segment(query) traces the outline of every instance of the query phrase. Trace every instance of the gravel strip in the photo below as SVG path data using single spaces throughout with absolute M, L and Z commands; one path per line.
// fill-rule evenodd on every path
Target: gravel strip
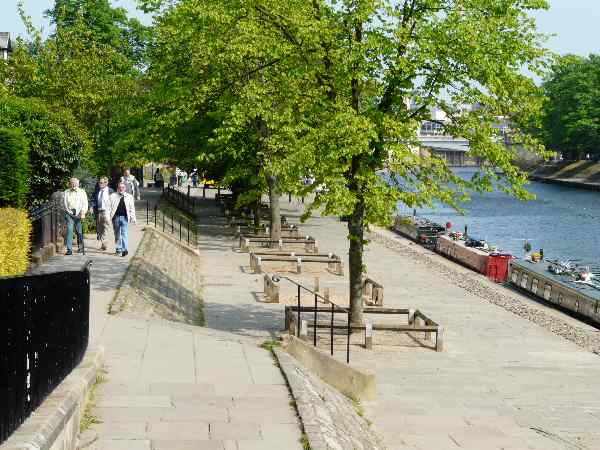
M 483 299 L 517 315 L 541 326 L 553 333 L 564 338 L 593 353 L 600 355 L 600 332 L 577 327 L 536 307 L 534 302 L 530 303 L 513 295 L 509 290 L 499 285 L 488 285 L 486 279 L 474 272 L 467 272 L 459 266 L 446 260 L 438 261 L 439 256 L 427 254 L 425 249 L 416 245 L 408 245 L 404 239 L 397 236 L 391 231 L 373 228 L 369 235 L 369 239 L 405 256 L 409 257 L 431 268 L 453 284 Z

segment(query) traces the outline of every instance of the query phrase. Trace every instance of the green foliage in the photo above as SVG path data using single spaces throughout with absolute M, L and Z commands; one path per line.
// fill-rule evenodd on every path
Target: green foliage
M 27 182 L 29 175 L 29 147 L 28 143 L 20 129 L 0 128 L 0 207 L 9 207 L 22 208 L 25 206 L 29 187 Z
M 24 211 L 12 208 L 0 208 L 0 276 L 18 276 L 24 274 L 28 267 L 29 262 L 31 223 L 26 212 Z
M 497 123 L 515 117 L 528 124 L 539 110 L 539 96 L 533 82 L 521 72 L 525 68 L 540 75 L 547 57 L 530 11 L 548 7 L 545 0 L 484 0 L 326 1 L 182 0 L 178 2 L 143 0 L 145 6 L 162 12 L 158 20 L 148 74 L 153 106 L 149 133 L 167 153 L 184 152 L 183 140 L 199 160 L 214 159 L 227 162 L 227 177 L 275 179 L 278 190 L 301 192 L 300 177 L 311 175 L 328 189 L 309 208 L 323 207 L 326 215 L 349 215 L 351 302 L 352 311 L 362 308 L 358 279 L 362 273 L 363 232 L 371 224 L 387 224 L 399 201 L 410 207 L 432 204 L 435 200 L 457 207 L 472 191 L 485 192 L 495 187 L 520 198 L 526 198 L 526 174 L 512 164 L 516 150 L 505 146 Z M 470 181 L 461 180 L 439 159 L 421 150 L 416 134 L 422 121 L 429 120 L 431 107 L 441 108 L 449 119 L 442 124 L 446 134 L 468 138 L 471 154 L 485 163 Z M 513 122 L 510 139 L 542 155 L 543 148 Z M 188 132 L 212 119 L 207 133 L 199 136 Z
M 568 55 L 557 59 L 543 85 L 545 100 L 543 105 L 542 136 L 547 147 L 553 150 L 563 153 L 565 159 L 580 159 L 587 154 L 596 155 L 600 153 L 600 56 L 592 55 L 587 58 L 572 55 Z
M 29 158 L 30 170 L 28 182 L 29 188 L 28 206 L 47 201 L 52 193 L 64 188 L 67 179 L 84 158 L 89 150 L 89 143 L 87 134 L 66 110 L 48 108 L 43 102 L 33 99 L 23 99 L 4 95 L 0 95 L 0 127 L 20 128 L 29 144 Z
M 0 62 L 0 78 L 9 93 L 19 97 L 40 99 L 52 107 L 67 109 L 87 130 L 92 139 L 94 158 L 86 161 L 95 173 L 106 173 L 106 168 L 139 160 L 139 154 L 129 157 L 134 146 L 131 129 L 140 129 L 139 114 L 140 100 L 143 96 L 143 88 L 140 83 L 140 69 L 143 64 L 142 53 L 136 56 L 139 46 L 136 40 L 128 37 L 116 38 L 113 33 L 129 33 L 130 22 L 125 26 L 121 21 L 123 12 L 118 9 L 107 11 L 105 2 L 61 1 L 60 8 L 49 11 L 50 17 L 57 22 L 56 32 L 44 41 L 29 22 L 28 30 L 31 36 L 28 42 L 19 39 L 15 42 L 13 52 L 8 62 Z M 24 22 L 29 20 L 22 10 Z M 142 39 L 145 48 L 146 37 Z M 64 16 L 59 14 L 64 10 Z
M 136 19 L 127 18 L 127 11 L 123 8 L 113 8 L 107 0 L 55 0 L 54 7 L 46 11 L 46 15 L 57 30 L 57 34 L 66 29 L 86 30 L 80 34 L 80 39 L 90 47 L 100 44 L 116 49 L 119 53 L 138 63 L 142 62 L 149 35 L 149 28 L 144 26 Z M 80 21 L 83 27 L 78 27 Z

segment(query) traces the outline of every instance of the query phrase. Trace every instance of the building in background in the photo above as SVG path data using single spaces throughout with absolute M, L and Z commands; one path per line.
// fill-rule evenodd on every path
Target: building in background
M 12 45 L 10 35 L 10 33 L 6 32 L 0 32 L 0 59 L 3 60 L 7 60 L 9 56 L 12 51 Z

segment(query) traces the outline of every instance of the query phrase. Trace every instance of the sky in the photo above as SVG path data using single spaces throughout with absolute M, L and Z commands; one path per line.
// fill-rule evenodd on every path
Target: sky
M 538 28 L 542 33 L 556 35 L 548 41 L 547 46 L 553 51 L 561 54 L 572 53 L 586 56 L 592 53 L 600 53 L 600 0 L 549 0 L 551 7 L 549 11 L 539 12 L 534 15 L 538 22 Z M 16 0 L 0 0 L 0 31 L 7 31 L 14 35 L 24 35 L 24 28 L 17 13 Z M 23 0 L 27 11 L 36 26 L 42 26 L 47 34 L 49 27 L 48 22 L 43 16 L 43 11 L 49 8 L 53 4 L 53 0 Z M 112 0 L 113 6 L 121 6 L 127 9 L 132 17 L 136 17 L 148 24 L 151 20 L 146 16 L 135 8 L 135 0 Z

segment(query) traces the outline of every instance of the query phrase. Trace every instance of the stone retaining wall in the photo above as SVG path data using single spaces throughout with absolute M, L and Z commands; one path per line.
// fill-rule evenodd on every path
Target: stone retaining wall
M 83 360 L 47 398 L 15 432 L 0 446 L 0 450 L 75 450 L 78 446 L 77 439 L 81 419 L 84 413 L 86 400 L 91 387 L 95 384 L 97 375 L 104 362 L 104 349 L 100 347 L 95 349 L 88 349 Z

